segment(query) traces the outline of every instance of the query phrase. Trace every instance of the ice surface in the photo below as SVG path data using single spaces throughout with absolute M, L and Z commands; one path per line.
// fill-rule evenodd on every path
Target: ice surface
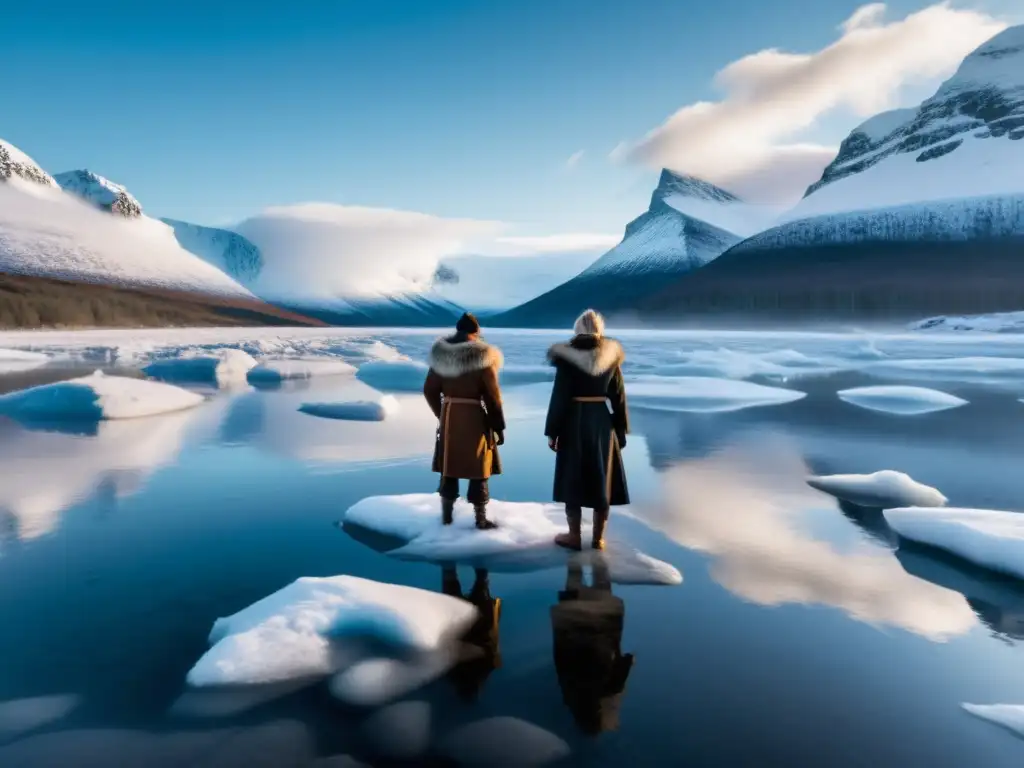
M 428 368 L 424 363 L 408 360 L 378 360 L 364 363 L 359 366 L 356 375 L 358 379 L 371 386 L 382 391 L 401 392 L 420 392 L 423 388 Z
M 49 357 L 45 354 L 37 352 L 0 348 L 0 374 L 31 370 L 43 366 L 49 361 Z
M 958 331 L 988 333 L 1017 333 L 1024 332 L 1024 311 L 968 316 L 936 316 L 913 322 L 909 326 L 910 330 L 943 332 Z
M 302 359 L 271 359 L 263 360 L 248 372 L 248 380 L 252 383 L 277 383 L 288 380 L 301 380 L 311 378 L 315 376 L 336 375 L 349 375 L 355 373 L 357 368 L 341 359 L 323 358 L 304 358 Z
M 924 380 L 935 381 L 969 382 L 981 384 L 994 384 L 1024 381 L 1024 359 L 1016 357 L 1005 357 L 970 355 L 970 356 L 947 358 L 918 358 L 883 360 L 871 364 L 864 369 L 866 373 L 880 377 L 920 381 Z
M 837 393 L 838 397 L 847 403 L 870 410 L 900 415 L 919 415 L 947 410 L 965 405 L 967 401 L 947 393 L 932 389 L 913 386 L 870 386 L 843 390 Z
M 236 349 L 220 349 L 208 354 L 199 354 L 156 360 L 143 368 L 143 372 L 153 378 L 168 381 L 217 384 L 222 386 L 246 381 L 247 373 L 258 364 L 253 357 L 244 351 Z
M 809 477 L 807 482 L 811 487 L 845 501 L 864 507 L 885 509 L 890 508 L 912 506 L 926 506 L 935 507 L 944 506 L 948 500 L 936 489 L 919 483 L 904 473 L 890 470 L 884 470 L 869 474 L 852 474 Z
M 514 717 L 492 717 L 462 726 L 445 738 L 441 747 L 443 752 L 460 766 L 486 768 L 494 766 L 540 766 L 555 762 L 568 756 L 571 751 L 569 745 L 556 735 L 536 725 Z
M 1024 514 L 1008 511 L 943 507 L 906 507 L 884 511 L 885 518 L 891 528 L 903 538 L 946 551 L 984 568 L 1024 579 Z
M 264 683 L 331 674 L 338 665 L 330 641 L 346 637 L 374 637 L 383 642 L 421 652 L 437 652 L 475 619 L 476 609 L 466 601 L 430 591 L 343 575 L 323 578 L 303 577 L 234 615 L 216 620 L 210 635 L 211 648 L 188 673 L 188 683 L 195 686 Z
M 447 650 L 424 654 L 410 660 L 403 660 L 384 657 L 361 660 L 332 678 L 330 686 L 331 694 L 345 703 L 357 706 L 375 707 L 393 701 L 426 685 L 446 673 L 457 661 L 455 654 Z
M 1024 705 L 999 704 L 989 705 L 982 705 L 966 703 L 961 705 L 965 711 L 977 717 L 1008 729 L 1019 736 L 1024 737 Z
M 824 357 L 811 357 L 796 350 L 786 349 L 757 353 L 720 347 L 716 349 L 698 349 L 688 352 L 677 353 L 682 362 L 660 362 L 653 368 L 658 376 L 718 377 L 732 379 L 745 379 L 757 376 L 783 381 L 791 379 L 828 375 L 848 368 L 859 367 L 852 361 L 836 360 Z
M 449 561 L 475 564 L 495 570 L 515 570 L 536 567 L 553 567 L 566 561 L 567 553 L 553 543 L 554 535 L 564 531 L 564 509 L 561 505 L 491 500 L 487 514 L 499 524 L 495 530 L 481 531 L 475 528 L 472 506 L 460 500 L 456 506 L 454 523 L 448 527 L 441 524 L 439 500 L 436 494 L 409 494 L 405 495 L 369 497 L 358 502 L 345 513 L 344 522 L 407 542 L 389 553 L 398 558 L 445 562 Z M 604 552 L 596 554 L 607 562 L 612 580 L 618 583 L 677 584 L 682 583 L 682 575 L 674 567 L 612 541 Z M 589 526 L 584 526 L 584 537 L 590 537 Z
M 0 396 L 0 413 L 19 420 L 73 419 L 84 420 L 124 419 L 163 414 L 195 407 L 205 400 L 201 395 L 165 383 L 105 375 L 98 371 L 91 376 L 39 386 Z
M 745 408 L 783 404 L 802 399 L 807 395 L 803 392 L 761 385 L 743 381 L 705 377 L 675 377 L 646 376 L 627 381 L 626 389 L 630 407 L 666 411 L 709 413 L 738 411 Z
M 363 401 L 332 403 L 305 403 L 298 408 L 303 413 L 323 418 L 353 421 L 382 421 L 398 412 L 400 403 L 392 396 L 386 395 L 375 401 Z

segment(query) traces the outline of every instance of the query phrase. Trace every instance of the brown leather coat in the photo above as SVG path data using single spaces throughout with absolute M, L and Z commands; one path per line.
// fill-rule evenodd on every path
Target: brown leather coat
M 496 444 L 496 433 L 503 432 L 505 428 L 498 374 L 503 361 L 500 350 L 478 339 L 471 340 L 457 335 L 436 340 L 427 359 L 430 367 L 424 386 L 424 394 L 439 423 L 432 470 L 446 477 L 465 479 L 483 479 L 502 472 Z

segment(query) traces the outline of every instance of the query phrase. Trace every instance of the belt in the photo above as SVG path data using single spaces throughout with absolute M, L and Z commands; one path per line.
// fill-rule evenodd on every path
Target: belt
M 603 396 L 590 396 L 588 397 L 575 397 L 571 399 L 575 402 L 584 403 L 604 403 L 607 401 L 607 397 Z
M 482 405 L 480 399 L 452 397 L 444 397 L 444 404 L 464 404 L 480 406 Z

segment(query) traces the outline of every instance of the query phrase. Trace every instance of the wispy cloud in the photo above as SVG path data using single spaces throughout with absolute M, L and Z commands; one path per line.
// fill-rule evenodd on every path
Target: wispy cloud
M 732 62 L 718 73 L 714 83 L 725 93 L 721 101 L 695 103 L 684 107 L 638 141 L 616 147 L 613 158 L 658 167 L 664 166 L 708 179 L 760 201 L 785 202 L 797 199 L 835 154 L 835 148 L 815 143 L 798 142 L 799 136 L 830 111 L 844 109 L 863 117 L 897 106 L 904 87 L 932 82 L 952 73 L 966 54 L 1007 26 L 1004 22 L 978 11 L 958 9 L 944 1 L 895 21 L 885 22 L 886 6 L 879 2 L 860 7 L 841 25 L 839 37 L 832 44 L 812 53 L 791 53 L 769 48 Z
M 585 154 L 585 150 L 582 149 L 569 156 L 565 163 L 565 167 L 570 170 L 575 168 L 581 161 Z

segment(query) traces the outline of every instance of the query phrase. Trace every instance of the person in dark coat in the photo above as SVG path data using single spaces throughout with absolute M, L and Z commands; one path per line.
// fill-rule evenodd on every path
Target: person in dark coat
M 565 504 L 569 530 L 555 539 L 560 546 L 575 550 L 582 549 L 581 528 L 583 507 L 594 510 L 592 548 L 602 550 L 610 506 L 629 504 L 629 495 L 621 453 L 626 444 L 629 422 L 626 395 L 621 367 L 625 354 L 619 342 L 604 336 L 604 319 L 596 312 L 588 309 L 576 320 L 574 337 L 567 343 L 558 343 L 549 348 L 548 359 L 557 368 L 547 416 L 545 433 L 556 456 L 553 498 L 557 502 Z
M 625 611 L 622 599 L 612 594 L 610 577 L 604 561 L 593 563 L 593 586 L 584 585 L 582 563 L 569 561 L 565 590 L 558 593 L 558 603 L 550 608 L 553 637 L 554 663 L 564 702 L 581 730 L 590 735 L 618 729 L 619 710 L 626 683 L 634 662 L 633 654 L 623 654 L 621 650 Z
M 463 594 L 455 565 L 442 566 L 442 590 L 445 594 L 468 601 L 476 607 L 478 613 L 476 621 L 462 636 L 461 642 L 468 647 L 469 653 L 448 672 L 447 677 L 462 697 L 469 702 L 476 699 L 483 685 L 494 670 L 501 666 L 499 626 L 501 611 L 501 598 L 493 598 L 490 593 L 489 574 L 485 569 L 475 569 L 474 582 L 469 593 Z
M 459 479 L 468 479 L 467 500 L 474 505 L 477 529 L 489 529 L 497 526 L 485 516 L 489 499 L 489 477 L 502 472 L 497 447 L 503 444 L 505 425 L 498 375 L 503 359 L 500 350 L 480 340 L 480 325 L 474 316 L 468 313 L 459 318 L 454 336 L 438 339 L 431 348 L 428 359 L 429 369 L 424 385 L 424 394 L 439 423 L 433 461 L 433 471 L 441 475 L 439 491 L 442 501 L 443 524 L 452 524 L 455 502 L 459 496 Z

